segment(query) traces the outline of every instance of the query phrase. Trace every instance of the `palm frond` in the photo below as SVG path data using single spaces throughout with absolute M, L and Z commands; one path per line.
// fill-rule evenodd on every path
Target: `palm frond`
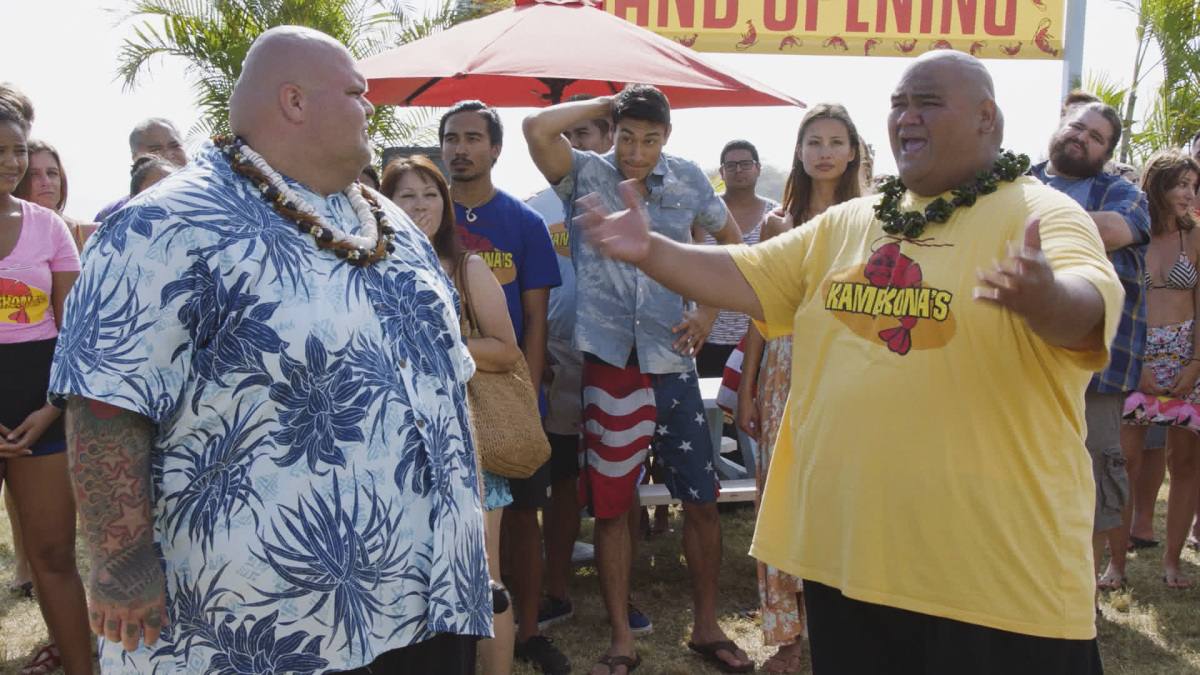
M 411 0 L 135 0 L 121 21 L 132 25 L 130 36 L 126 38 L 119 52 L 117 74 L 126 89 L 134 89 L 161 59 L 182 59 L 202 115 L 190 132 L 207 135 L 228 131 L 228 101 L 246 55 L 255 38 L 269 28 L 282 25 L 302 25 L 321 31 L 345 44 L 355 58 L 361 59 L 440 31 L 472 17 L 492 11 L 503 1 L 478 3 L 472 0 L 445 0 L 431 12 L 423 14 Z M 432 109 L 411 109 L 399 114 L 390 107 L 380 107 L 370 125 L 373 144 L 376 148 L 428 140 Z

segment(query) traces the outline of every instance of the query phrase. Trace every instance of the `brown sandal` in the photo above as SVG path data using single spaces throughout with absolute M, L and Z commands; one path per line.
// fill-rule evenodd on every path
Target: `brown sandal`
M 596 664 L 603 665 L 608 668 L 610 675 L 615 675 L 615 669 L 622 666 L 626 668 L 626 675 L 630 674 L 640 666 L 642 661 L 640 654 L 633 657 L 607 655 L 597 660 Z
M 752 660 L 744 666 L 734 666 L 719 657 L 718 651 L 726 651 L 735 658 L 741 649 L 731 640 L 724 640 L 701 644 L 688 642 L 688 648 L 698 654 L 711 665 L 726 673 L 750 673 L 756 668 Z

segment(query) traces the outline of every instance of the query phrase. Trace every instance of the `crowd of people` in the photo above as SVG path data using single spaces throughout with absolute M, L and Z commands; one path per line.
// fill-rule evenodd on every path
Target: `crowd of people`
M 873 176 L 871 151 L 843 105 L 816 104 L 802 118 L 781 203 L 760 194 L 758 148 L 733 138 L 720 153 L 721 194 L 695 161 L 665 151 L 672 129 L 670 101 L 654 86 L 631 85 L 611 97 L 578 96 L 528 115 L 520 131 L 549 188 L 526 203 L 495 184 L 506 130 L 486 101 L 460 101 L 439 120 L 441 159 L 403 155 L 378 171 L 370 165 L 367 86 L 345 46 L 310 28 L 266 30 L 249 51 L 230 101 L 230 130 L 188 156 L 177 127 L 151 117 L 131 130 L 131 188 L 86 223 L 66 216 L 67 172 L 55 147 L 35 137 L 34 106 L 15 85 L 0 85 L 0 463 L 17 562 L 11 589 L 38 599 L 52 640 L 21 673 L 92 673 L 92 633 L 98 634 L 103 672 L 349 672 L 510 674 L 516 658 L 554 675 L 578 669 L 544 631 L 575 614 L 571 586 L 582 511 L 595 520 L 594 553 L 609 637 L 588 673 L 629 675 L 643 663 L 634 637 L 652 629 L 652 609 L 637 603 L 633 559 L 650 525 L 638 489 L 652 475 L 681 505 L 693 624 L 688 649 L 721 672 L 754 672 L 757 666 L 717 623 L 722 555 L 719 478 L 699 378 L 728 377 L 737 400 L 727 432 L 756 440 L 758 614 L 769 657 L 760 672 L 799 673 L 806 650 L 817 673 L 1100 673 L 1097 593 L 1126 586 L 1126 551 L 1158 546 L 1152 515 L 1165 470 L 1170 469 L 1162 583 L 1190 589 L 1180 552 L 1200 545 L 1200 363 L 1195 358 L 1200 298 L 1200 141 L 1155 153 L 1140 170 L 1112 162 L 1124 128 L 1115 110 L 1084 91 L 1069 95 L 1043 164 L 1002 149 L 1004 122 L 986 67 L 965 53 L 936 51 L 914 60 L 890 94 L 889 136 L 899 175 Z M 505 477 L 482 466 L 468 391 L 475 374 L 528 372 L 551 453 L 528 477 Z M 77 520 L 92 562 L 86 593 L 74 559 Z

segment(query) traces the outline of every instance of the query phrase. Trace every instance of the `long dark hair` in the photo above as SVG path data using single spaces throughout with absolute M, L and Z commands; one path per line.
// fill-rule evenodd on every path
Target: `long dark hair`
M 380 192 L 391 200 L 400 180 L 406 172 L 413 171 L 435 184 L 442 198 L 443 206 L 442 218 L 437 230 L 431 238 L 431 244 L 439 257 L 450 261 L 452 275 L 456 269 L 464 251 L 457 229 L 454 209 L 447 182 L 443 174 L 429 157 L 420 154 L 398 158 L 386 167 L 380 185 Z
M 1171 207 L 1166 202 L 1166 192 L 1175 187 L 1189 171 L 1195 173 L 1200 182 L 1200 164 L 1195 159 L 1175 150 L 1163 150 L 1154 154 L 1145 165 L 1141 187 L 1147 198 L 1151 223 L 1151 232 L 1154 236 L 1166 233 L 1164 216 Z M 1186 213 L 1176 218 L 1176 225 L 1180 231 L 1190 231 L 1197 223 L 1191 213 Z
M 57 150 L 49 144 L 40 140 L 30 139 L 27 144 L 29 162 L 37 154 L 46 153 L 52 156 L 58 168 L 60 184 L 60 195 L 58 204 L 53 208 L 60 213 L 66 205 L 68 193 L 68 185 L 66 173 Z M 28 170 L 12 194 L 23 201 L 32 201 L 32 180 Z
M 847 129 L 851 146 L 855 151 L 855 156 L 847 166 L 835 191 L 835 204 L 862 196 L 863 192 L 861 166 L 865 149 L 855 126 L 844 106 L 833 103 L 823 103 L 817 105 L 804 116 L 798 131 L 796 145 L 799 148 L 810 125 L 818 119 L 832 119 L 842 122 Z M 785 186 L 783 201 L 783 209 L 792 216 L 795 225 L 801 224 L 812 199 L 812 179 L 805 171 L 800 156 L 800 152 L 795 152 L 791 171 Z

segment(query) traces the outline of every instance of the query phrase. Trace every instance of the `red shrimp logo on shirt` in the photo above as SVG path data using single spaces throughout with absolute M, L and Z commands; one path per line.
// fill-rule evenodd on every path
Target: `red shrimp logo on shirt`
M 48 294 L 40 289 L 30 287 L 25 283 L 13 279 L 0 277 L 0 322 L 6 323 L 27 324 L 39 322 L 43 319 L 49 306 Z
M 479 255 L 489 265 L 500 284 L 504 285 L 512 282 L 516 279 L 517 271 L 512 253 L 497 249 L 489 239 L 460 227 L 459 232 L 461 242 L 465 250 Z
M 934 349 L 946 345 L 955 333 L 956 324 L 951 308 L 953 293 L 928 285 L 920 263 L 902 250 L 901 243 L 907 243 L 916 246 L 929 245 L 909 240 L 894 240 L 874 248 L 865 263 L 834 273 L 823 287 L 825 307 L 856 334 L 900 356 L 907 355 L 912 350 Z

